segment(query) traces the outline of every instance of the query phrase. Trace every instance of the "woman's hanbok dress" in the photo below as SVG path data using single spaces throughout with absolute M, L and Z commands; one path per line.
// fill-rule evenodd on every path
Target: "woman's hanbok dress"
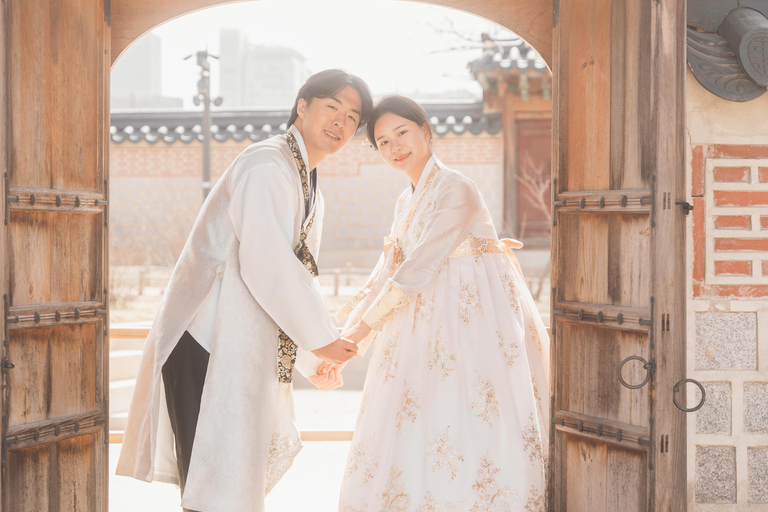
M 385 241 L 385 249 L 365 288 L 339 312 L 338 319 L 348 317 L 347 327 L 363 319 L 373 330 L 359 345 L 361 354 L 375 338 L 374 348 L 364 387 L 362 404 L 346 466 L 339 505 L 340 512 L 468 512 L 545 511 L 549 408 L 548 392 L 549 338 L 511 249 L 522 245 L 518 242 L 498 239 L 487 208 L 475 184 L 457 171 L 445 168 L 433 155 L 414 190 L 409 187 L 398 199 L 391 235 Z

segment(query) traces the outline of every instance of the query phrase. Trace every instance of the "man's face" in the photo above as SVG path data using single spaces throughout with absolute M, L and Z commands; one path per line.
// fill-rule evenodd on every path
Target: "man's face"
M 328 98 L 314 98 L 308 103 L 303 99 L 299 99 L 297 108 L 298 116 L 296 124 L 300 130 L 309 154 L 310 159 L 321 160 L 326 156 L 335 153 L 345 145 L 355 133 L 358 127 L 362 109 L 362 103 L 359 93 L 353 87 L 347 86 L 335 95 Z

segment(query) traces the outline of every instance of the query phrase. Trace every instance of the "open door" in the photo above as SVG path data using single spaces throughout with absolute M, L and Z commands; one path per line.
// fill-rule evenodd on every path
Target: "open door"
M 685 406 L 684 384 L 677 385 L 685 376 L 685 218 L 684 197 L 684 160 L 685 0 L 555 0 L 554 60 L 552 293 L 553 385 L 550 510 L 582 512 L 684 511 L 686 507 L 686 458 L 685 415 L 673 402 Z
M 2 83 L 0 87 L 0 157 L 5 187 L 2 255 L 4 266 L 4 343 L 2 349 L 2 510 L 9 512 L 76 511 L 107 511 L 108 436 L 107 273 L 107 187 L 108 85 L 110 64 L 108 16 L 104 0 L 2 0 L 0 17 Z

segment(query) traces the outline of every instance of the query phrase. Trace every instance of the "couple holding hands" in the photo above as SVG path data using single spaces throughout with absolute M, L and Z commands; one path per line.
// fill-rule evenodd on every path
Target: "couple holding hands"
M 387 96 L 374 105 L 366 82 L 342 70 L 326 70 L 310 77 L 299 92 L 284 134 L 247 147 L 222 175 L 205 201 L 171 278 L 145 345 L 117 472 L 146 481 L 160 480 L 180 485 L 184 510 L 204 512 L 263 512 L 265 496 L 288 469 L 302 445 L 295 423 L 291 380 L 295 368 L 322 390 L 340 386 L 344 363 L 374 345 L 360 411 L 344 475 L 339 512 L 496 512 L 545 510 L 549 410 L 548 389 L 549 338 L 512 252 L 520 243 L 499 239 L 477 185 L 460 173 L 444 166 L 433 152 L 431 122 L 417 102 L 401 96 Z M 315 167 L 327 156 L 339 150 L 365 125 L 368 141 L 390 167 L 404 174 L 409 184 L 396 202 L 391 232 L 366 286 L 337 314 L 337 322 L 347 319 L 341 333 L 326 311 L 317 282 L 317 260 L 324 210 Z

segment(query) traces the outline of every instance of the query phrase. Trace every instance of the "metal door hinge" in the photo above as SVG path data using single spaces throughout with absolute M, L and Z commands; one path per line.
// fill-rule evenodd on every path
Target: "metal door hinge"
M 111 27 L 111 0 L 104 0 L 104 20 L 108 27 Z
M 694 210 L 694 206 L 686 201 L 677 201 L 676 200 L 675 205 L 681 205 L 683 209 L 686 216 L 688 216 L 690 211 Z

